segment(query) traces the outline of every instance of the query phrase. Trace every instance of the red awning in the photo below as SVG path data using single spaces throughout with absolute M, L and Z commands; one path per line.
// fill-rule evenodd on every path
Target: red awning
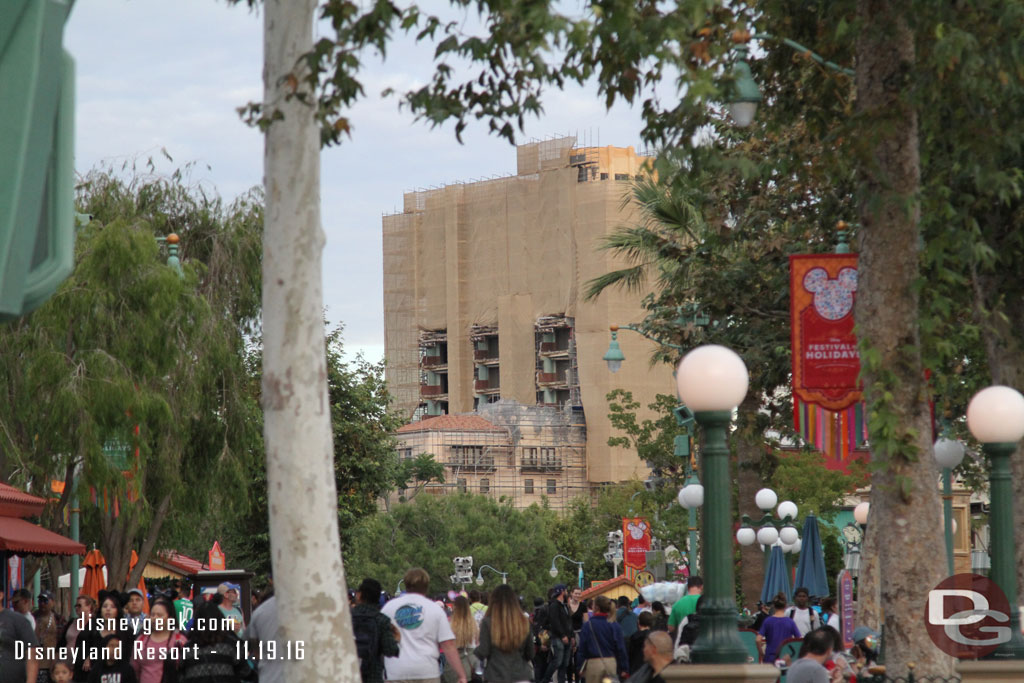
M 8 551 L 21 554 L 64 555 L 81 555 L 87 551 L 84 545 L 19 518 L 0 516 L 0 551 Z

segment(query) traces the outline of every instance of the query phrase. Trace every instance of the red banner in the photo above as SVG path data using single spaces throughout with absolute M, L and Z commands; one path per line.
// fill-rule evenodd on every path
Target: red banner
M 844 410 L 863 400 L 858 376 L 860 367 L 853 313 L 857 283 L 857 254 L 807 254 L 790 256 L 792 360 L 794 397 L 805 403 L 814 404 L 833 412 Z
M 646 566 L 646 552 L 651 549 L 651 535 L 650 526 L 644 518 L 623 518 L 622 521 L 624 566 L 637 571 L 644 570 Z

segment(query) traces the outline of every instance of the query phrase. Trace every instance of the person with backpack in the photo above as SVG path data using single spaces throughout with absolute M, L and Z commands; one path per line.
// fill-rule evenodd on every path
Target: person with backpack
M 787 609 L 785 615 L 795 622 L 800 632 L 800 637 L 802 637 L 811 631 L 816 630 L 822 626 L 821 620 L 817 612 L 809 606 L 810 595 L 807 587 L 799 587 L 794 590 L 793 596 L 794 606 Z
M 365 578 L 356 592 L 356 604 L 352 607 L 351 614 L 353 629 L 360 666 L 360 672 L 363 683 L 382 683 L 385 675 L 384 657 L 395 657 L 399 655 L 400 634 L 387 616 L 381 614 L 380 606 L 381 584 L 373 578 Z

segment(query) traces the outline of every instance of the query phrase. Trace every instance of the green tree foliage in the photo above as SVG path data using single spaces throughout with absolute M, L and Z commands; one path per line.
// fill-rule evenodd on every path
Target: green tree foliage
M 184 184 L 183 176 L 122 180 L 107 170 L 90 174 L 79 188 L 79 205 L 93 220 L 78 235 L 75 271 L 50 300 L 33 314 L 0 329 L 0 371 L 5 394 L 1 415 L 0 474 L 46 497 L 52 478 L 68 483 L 58 504 L 47 510 L 48 526 L 66 534 L 61 512 L 67 506 L 74 470 L 79 467 L 84 539 L 97 541 L 107 560 L 111 586 L 124 586 L 131 551 L 138 548 L 141 561 L 131 579 L 136 583 L 151 552 L 185 542 L 208 515 L 232 515 L 246 506 L 243 474 L 259 456 L 258 406 L 244 358 L 246 326 L 257 312 L 246 285 L 259 284 L 258 259 L 244 258 L 257 252 L 261 219 L 257 198 L 246 197 L 228 206 Z M 167 265 L 157 240 L 168 227 L 180 232 L 186 245 L 191 234 L 206 242 L 208 259 L 185 258 L 183 277 Z M 103 449 L 119 442 L 122 460 L 111 460 Z M 97 505 L 90 505 L 90 489 L 97 491 Z
M 343 551 L 350 546 L 354 532 L 361 520 L 374 514 L 383 499 L 396 489 L 418 488 L 431 481 L 443 481 L 443 467 L 426 454 L 410 459 L 399 459 L 393 434 L 404 421 L 389 409 L 390 398 L 384 383 L 383 363 L 370 363 L 360 358 L 347 362 L 343 354 L 342 330 L 339 326 L 327 335 L 326 355 L 333 436 L 336 485 L 338 493 L 339 528 Z M 232 558 L 232 564 L 263 574 L 270 572 L 270 549 L 265 466 L 262 460 L 253 467 L 248 488 L 253 502 L 249 513 L 225 531 L 225 548 Z

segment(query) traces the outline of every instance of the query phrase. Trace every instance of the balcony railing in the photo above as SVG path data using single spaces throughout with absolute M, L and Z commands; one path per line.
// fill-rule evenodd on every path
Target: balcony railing
M 422 397 L 435 397 L 444 395 L 447 393 L 442 385 L 421 385 L 420 392 Z
M 422 367 L 435 367 L 439 366 L 446 365 L 447 362 L 445 358 L 441 356 L 424 356 L 422 359 Z

